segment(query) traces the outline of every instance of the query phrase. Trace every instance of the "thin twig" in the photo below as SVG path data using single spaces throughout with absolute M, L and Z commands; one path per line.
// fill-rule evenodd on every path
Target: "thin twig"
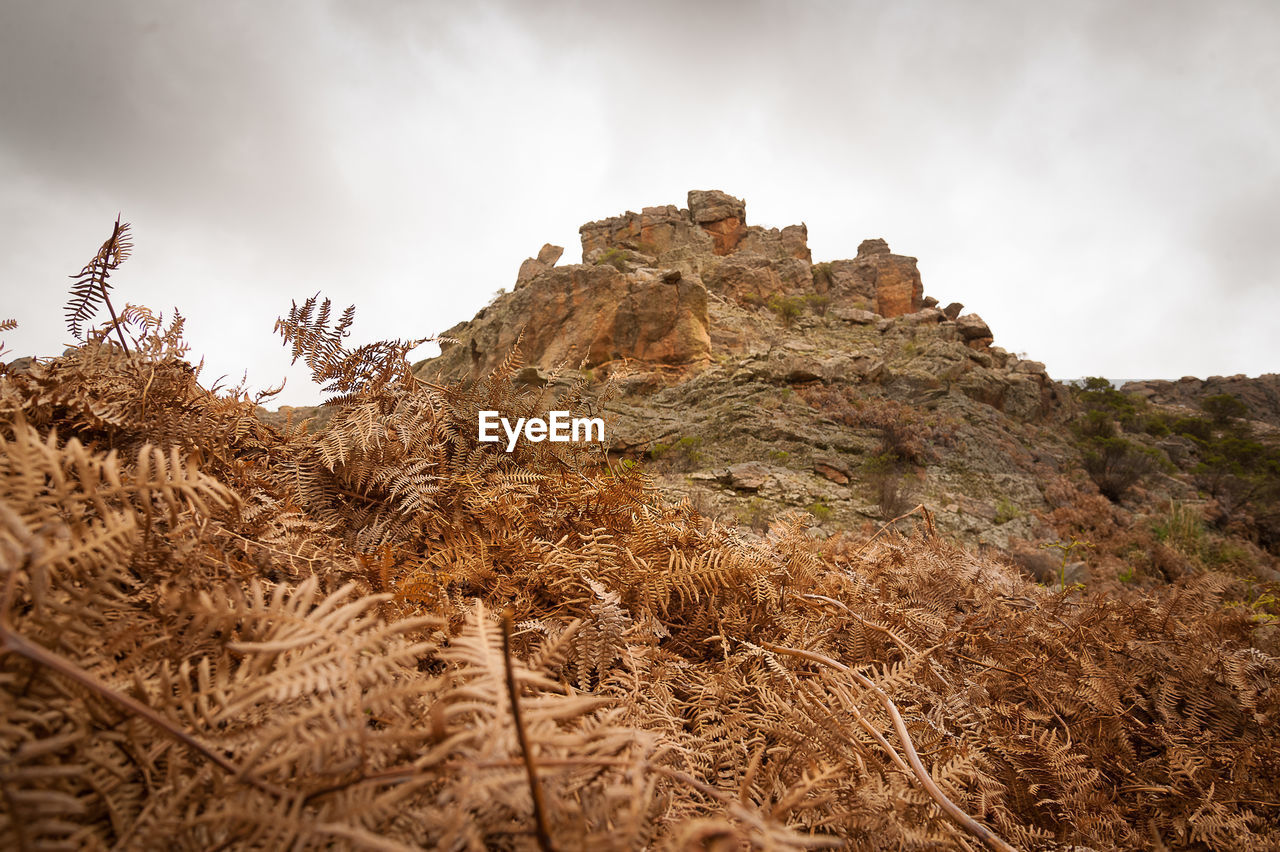
M 925 505 L 921 503 L 905 513 L 888 521 L 855 552 L 855 556 L 860 554 L 877 538 L 890 527 L 897 522 L 920 512 L 925 521 L 927 528 L 932 535 L 936 536 L 931 516 Z
M 512 661 L 511 644 L 511 637 L 513 630 L 513 620 L 512 613 L 509 609 L 503 613 L 502 620 L 503 649 L 506 675 L 506 682 L 516 729 L 532 797 L 538 845 L 543 852 L 554 852 L 547 825 L 542 792 L 536 773 L 536 767 L 524 725 L 518 698 Z
M 244 774 L 244 770 L 232 761 L 201 742 L 181 727 L 152 708 L 129 696 L 114 689 L 72 662 L 15 632 L 10 625 L 7 610 L 0 614 L 0 655 L 13 652 L 80 684 L 95 693 L 115 703 L 127 711 L 146 720 L 182 744 L 199 753 L 237 779 L 277 796 L 287 797 L 287 792 L 265 781 Z M 10 572 L 10 583 L 17 572 Z

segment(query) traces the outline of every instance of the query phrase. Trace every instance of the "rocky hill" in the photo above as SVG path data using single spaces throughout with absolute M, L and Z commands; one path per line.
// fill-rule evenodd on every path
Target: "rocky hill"
M 1044 581 L 1063 579 L 1061 560 L 1044 546 L 1088 538 L 1093 547 L 1072 552 L 1068 579 L 1094 580 L 1131 575 L 1132 550 L 1147 545 L 1161 514 L 1189 503 L 1198 514 L 1207 501 L 1189 472 L 1199 461 L 1187 438 L 1136 433 L 1133 445 L 1158 456 L 1160 462 L 1118 501 L 1104 499 L 1085 469 L 1086 446 L 1071 427 L 1085 412 L 1071 389 L 1053 380 L 1040 362 L 1019 357 L 994 344 L 994 333 L 979 315 L 926 295 L 915 258 L 893 253 L 883 239 L 862 240 L 854 257 L 813 263 L 804 224 L 776 229 L 747 224 L 745 203 L 720 191 L 692 191 L 685 207 L 650 207 L 581 226 L 583 264 L 556 266 L 563 249 L 548 245 L 521 266 L 514 289 L 448 332 L 441 357 L 414 365 L 421 377 L 478 378 L 494 367 L 518 343 L 526 367 L 519 380 L 548 386 L 551 400 L 578 378 L 614 379 L 622 393 L 606 404 L 609 449 L 617 456 L 646 461 L 668 492 L 686 496 L 705 513 L 762 528 L 783 509 L 803 509 L 815 516 L 815 536 L 876 526 L 923 502 L 940 527 L 969 546 L 986 548 Z M 1224 391 L 1238 396 L 1264 425 L 1276 415 L 1276 383 L 1266 380 L 1212 380 L 1195 388 L 1202 396 Z M 1189 382 L 1130 385 L 1158 407 L 1197 405 Z M 1274 558 L 1264 548 L 1248 546 L 1249 568 L 1272 577 Z M 1155 564 L 1146 572 L 1156 579 L 1185 570 Z
M 1214 376 L 1204 379 L 1188 376 L 1175 381 L 1147 380 L 1127 383 L 1122 387 L 1126 393 L 1135 394 L 1154 403 L 1165 406 L 1180 406 L 1191 410 L 1199 409 L 1204 400 L 1212 396 L 1226 394 L 1236 398 L 1245 404 L 1255 418 L 1280 430 L 1280 374 L 1267 374 L 1252 378 L 1238 374 L 1230 376 Z

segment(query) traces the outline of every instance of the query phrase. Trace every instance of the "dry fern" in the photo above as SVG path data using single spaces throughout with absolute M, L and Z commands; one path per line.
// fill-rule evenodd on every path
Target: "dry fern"
M 546 399 L 512 383 L 518 352 L 480 382 L 434 385 L 412 376 L 403 342 L 348 351 L 341 343 L 353 319 L 311 299 L 281 323 L 290 346 L 339 397 L 328 429 L 314 434 L 261 425 L 247 396 L 206 391 L 182 357 L 181 329 L 132 307 L 104 328 L 136 337 L 128 352 L 91 330 L 80 349 L 0 379 L 0 739 L 0 845 L 15 849 L 232 848 L 912 848 L 1277 848 L 1280 822 L 1279 662 L 1258 648 L 1247 609 L 1222 605 L 1233 581 L 1206 574 L 1151 595 L 1093 599 L 1046 591 L 930 535 L 813 543 L 801 518 L 783 519 L 759 540 L 663 499 L 638 470 L 612 470 L 598 448 L 520 444 L 511 455 L 475 439 L 477 410 L 536 415 Z

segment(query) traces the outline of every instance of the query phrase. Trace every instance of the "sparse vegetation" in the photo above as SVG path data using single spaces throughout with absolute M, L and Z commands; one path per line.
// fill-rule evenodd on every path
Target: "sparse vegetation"
M 826 502 L 819 500 L 807 505 L 806 510 L 814 517 L 817 522 L 821 523 L 827 520 L 831 517 L 833 510 Z
M 820 316 L 825 316 L 831 304 L 831 299 L 829 295 L 818 293 L 808 293 L 804 298 L 805 303 L 814 314 Z
M 1140 428 L 1143 424 L 1141 418 L 1142 409 L 1138 400 L 1113 388 L 1107 380 L 1094 377 L 1086 380 L 1076 394 L 1087 410 L 1074 426 L 1082 456 L 1084 468 L 1102 493 L 1113 502 L 1120 502 L 1131 488 L 1168 464 L 1160 452 L 1121 435 L 1123 428 Z
M 805 303 L 803 297 L 795 296 L 773 295 L 767 302 L 768 306 L 786 327 L 792 326 L 796 319 L 804 313 Z
M 997 525 L 1002 525 L 1022 516 L 1023 512 L 1015 503 L 1006 497 L 1001 497 L 997 503 L 994 521 Z
M 609 265 L 621 272 L 626 272 L 629 268 L 629 253 L 616 247 L 610 247 L 603 252 L 595 261 L 595 265 Z
M 703 439 L 698 436 L 685 436 L 670 444 L 656 443 L 650 453 L 651 458 L 658 463 L 661 469 L 676 472 L 683 472 L 696 469 L 701 466 L 704 456 L 701 450 Z

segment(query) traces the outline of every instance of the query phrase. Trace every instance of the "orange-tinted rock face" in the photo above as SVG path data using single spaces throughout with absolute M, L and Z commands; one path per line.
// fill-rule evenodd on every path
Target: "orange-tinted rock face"
M 859 245 L 858 255 L 853 262 L 857 275 L 866 282 L 874 295 L 876 312 L 887 318 L 891 318 L 917 312 L 923 307 L 923 287 L 915 258 L 890 253 L 887 243 L 881 239 L 867 239 Z
M 714 243 L 714 254 L 721 256 L 726 255 L 734 251 L 738 246 L 746 229 L 745 225 L 741 219 L 733 217 L 700 224 L 702 228 L 712 236 Z
M 664 276 L 649 271 L 622 272 L 610 266 L 574 265 L 549 269 L 516 291 L 499 298 L 469 322 L 458 325 L 443 335 L 461 341 L 462 345 L 444 345 L 435 366 L 449 374 L 478 376 L 496 367 L 519 338 L 524 362 L 549 368 L 565 363 L 574 368 L 584 361 L 586 368 L 624 358 L 650 363 L 678 365 L 703 362 L 710 354 L 706 289 L 696 277 Z
M 623 215 L 585 224 L 579 229 L 584 258 L 594 251 L 615 248 L 625 248 L 658 257 L 681 247 L 691 248 L 696 253 L 704 252 L 711 253 L 712 241 L 705 232 L 694 223 L 687 212 L 672 205 L 658 207 L 645 207 L 641 213 L 628 212 Z
M 916 259 L 893 255 L 878 255 L 876 266 L 876 311 L 887 319 L 912 313 L 921 310 L 923 295 L 922 282 L 916 266 Z
M 746 230 L 744 201 L 717 190 L 693 190 L 688 193 L 689 212 L 693 220 L 712 236 L 714 243 L 714 253 L 721 257 L 735 251 Z

